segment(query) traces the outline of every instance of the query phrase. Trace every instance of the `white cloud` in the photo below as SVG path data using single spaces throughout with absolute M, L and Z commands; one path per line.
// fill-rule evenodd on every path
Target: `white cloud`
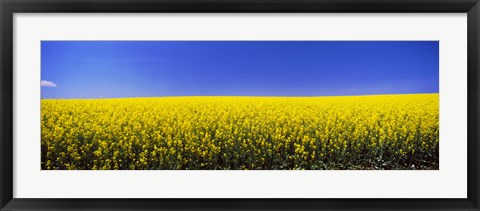
M 43 80 L 41 82 L 41 86 L 48 87 L 55 87 L 57 86 L 54 82 Z

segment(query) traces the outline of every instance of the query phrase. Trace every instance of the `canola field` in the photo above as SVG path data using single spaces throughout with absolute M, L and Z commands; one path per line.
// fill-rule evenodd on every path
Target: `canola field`
M 116 169 L 145 170 L 275 170 L 304 169 L 308 170 L 379 169 L 439 169 L 439 94 L 409 94 L 335 97 L 178 97 L 99 99 L 41 99 L 41 169 L 46 170 L 112 170 Z

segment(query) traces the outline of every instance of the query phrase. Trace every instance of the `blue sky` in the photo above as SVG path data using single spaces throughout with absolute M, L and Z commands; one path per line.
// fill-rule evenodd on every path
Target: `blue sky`
M 439 93 L 439 43 L 435 41 L 42 41 L 41 56 L 41 98 L 101 98 L 164 96 L 320 96 L 421 93 Z

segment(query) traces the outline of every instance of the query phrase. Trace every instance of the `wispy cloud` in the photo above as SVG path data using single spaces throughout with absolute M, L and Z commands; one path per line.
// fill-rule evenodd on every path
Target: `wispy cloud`
M 50 81 L 42 80 L 41 82 L 41 86 L 48 87 L 55 87 L 58 85 L 56 84 L 55 83 Z

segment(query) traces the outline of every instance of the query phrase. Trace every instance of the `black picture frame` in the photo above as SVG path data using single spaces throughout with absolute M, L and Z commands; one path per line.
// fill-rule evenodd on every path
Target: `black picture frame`
M 480 7 L 479 0 L 323 0 L 82 0 L 0 0 L 1 20 L 0 30 L 1 34 L 1 72 L 0 97 L 1 101 L 0 124 L 0 154 L 1 158 L 0 169 L 0 210 L 97 210 L 229 210 L 351 210 L 479 210 L 479 135 L 479 103 L 480 77 L 479 73 Z M 468 163 L 468 197 L 464 199 L 39 199 L 13 198 L 13 112 L 15 108 L 13 102 L 13 13 L 116 13 L 118 12 L 155 13 L 155 12 L 170 13 L 200 12 L 227 13 L 263 12 L 270 13 L 289 12 L 302 13 L 429 13 L 467 13 L 468 23 Z

